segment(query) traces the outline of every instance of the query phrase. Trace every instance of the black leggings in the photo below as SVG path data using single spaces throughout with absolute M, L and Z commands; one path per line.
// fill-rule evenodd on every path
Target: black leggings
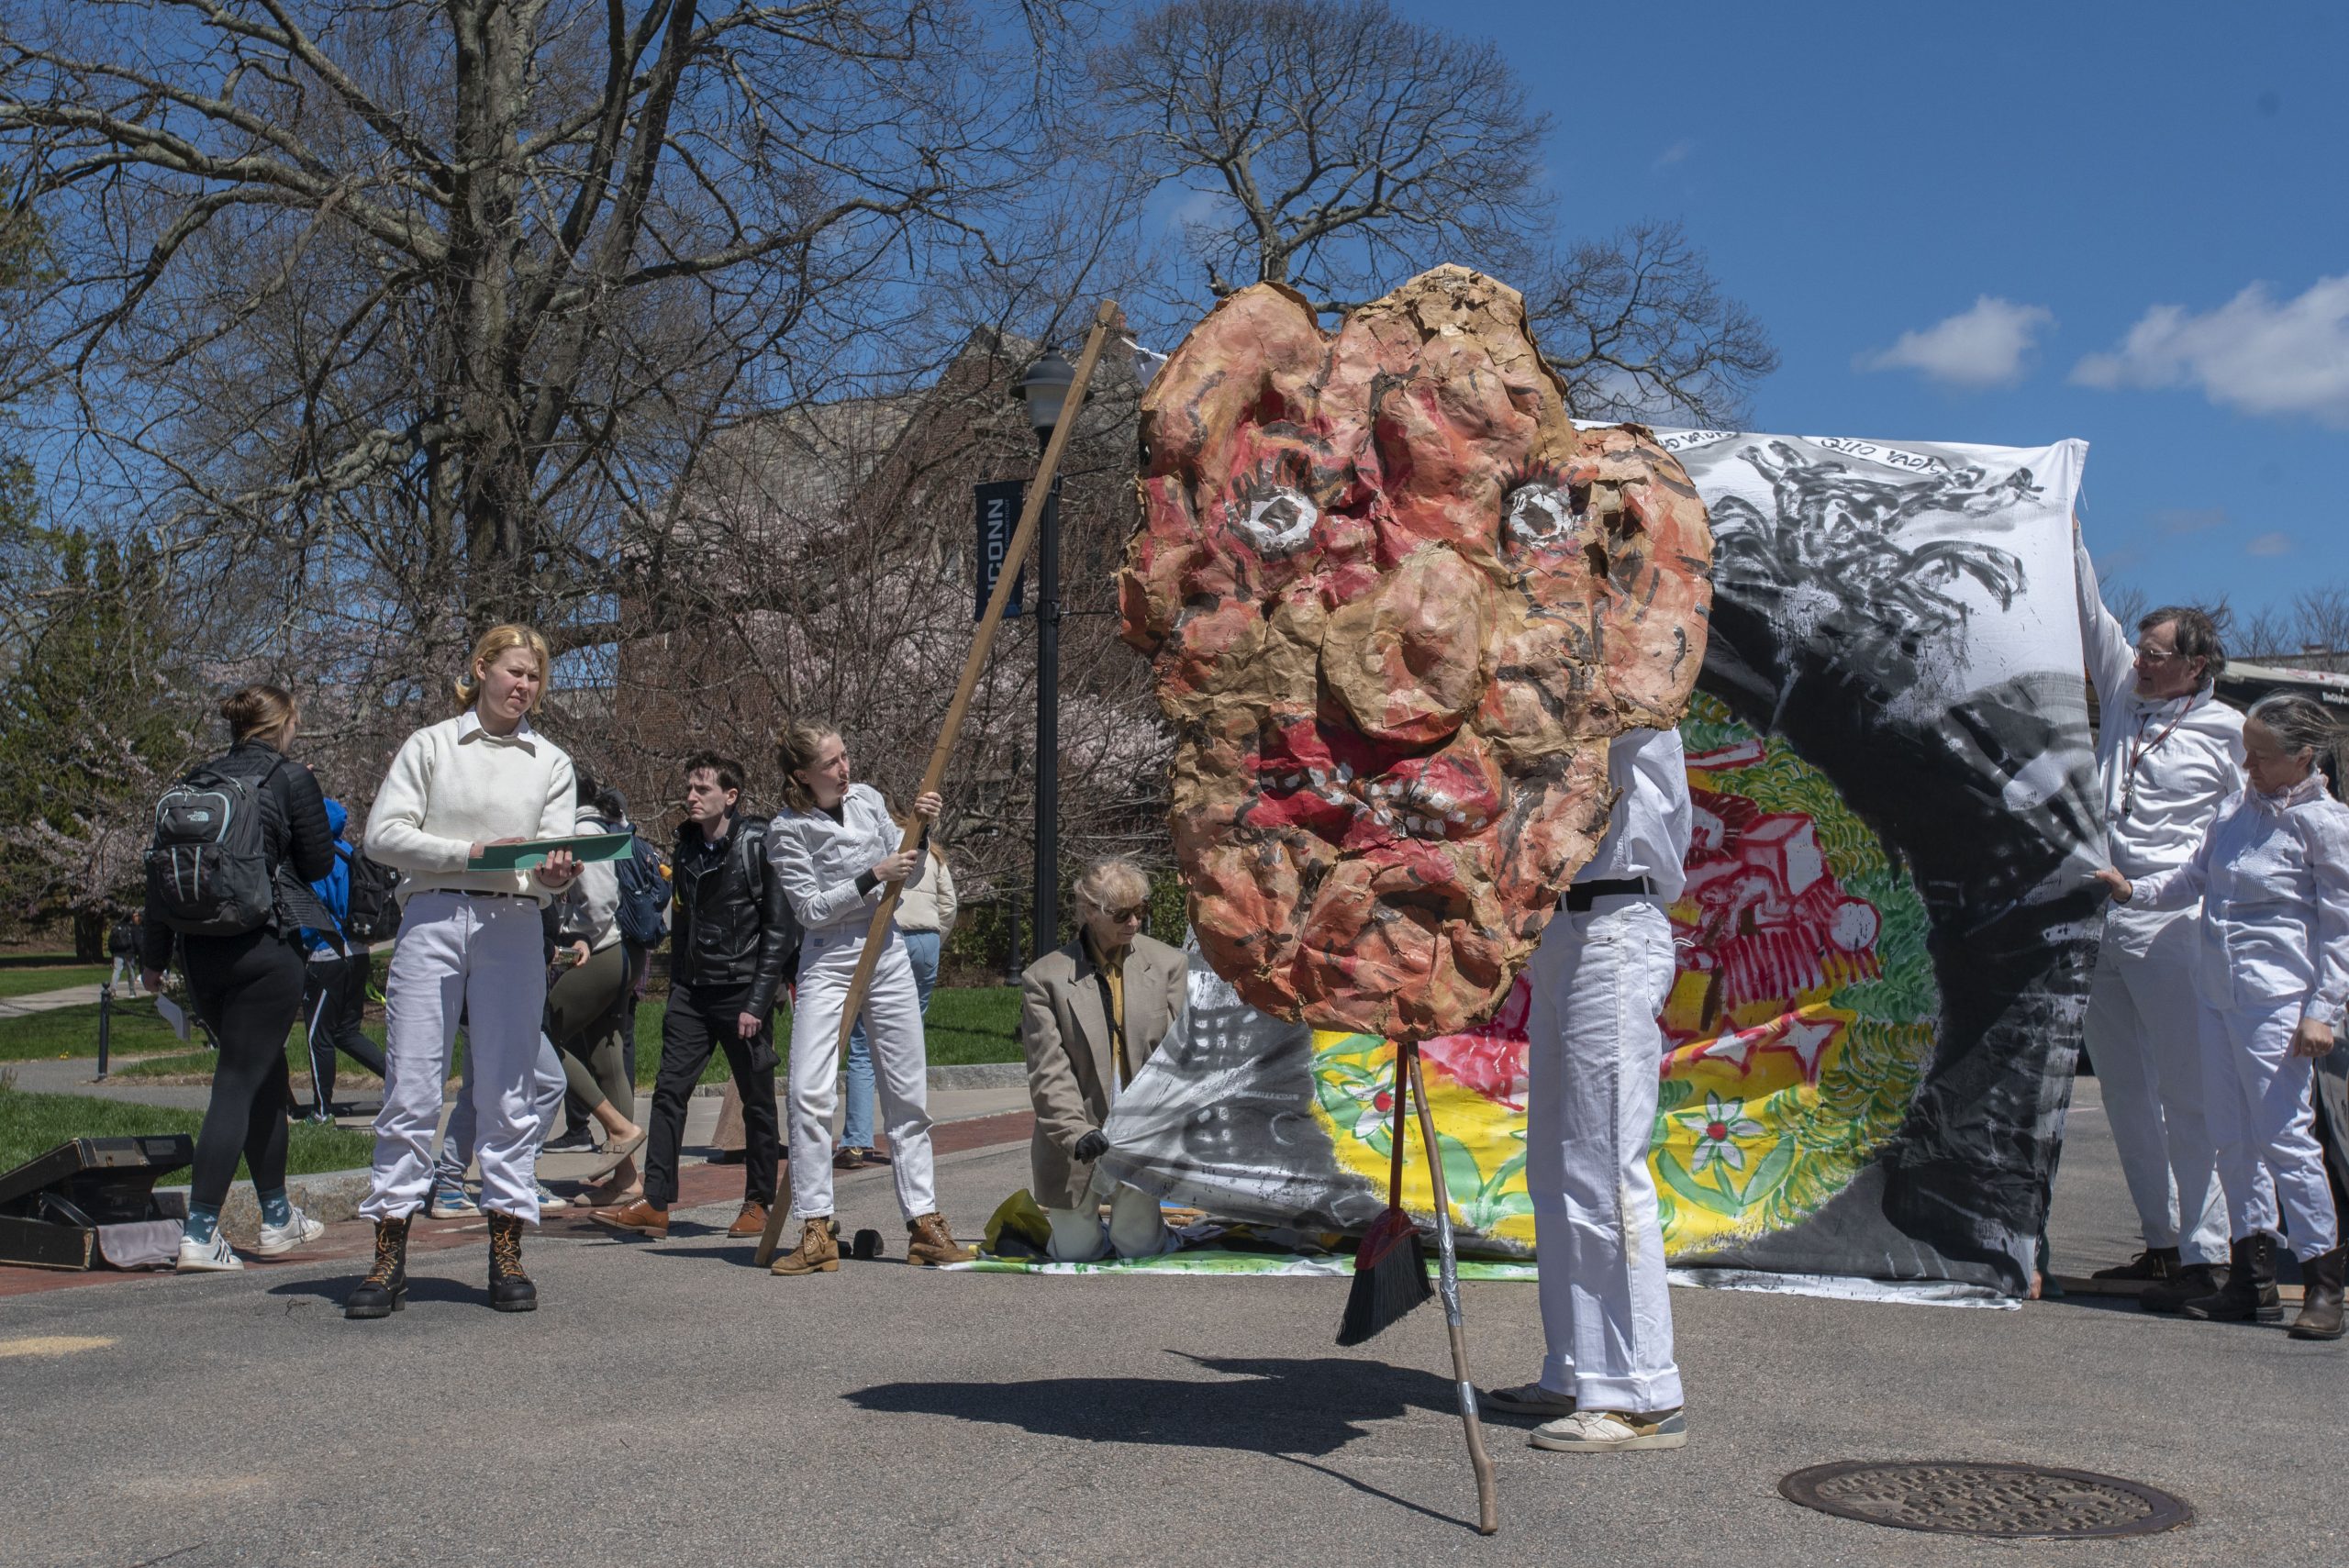
M 299 948 L 274 932 L 267 929 L 228 937 L 185 936 L 184 969 L 196 1011 L 214 1033 L 218 1047 L 212 1092 L 196 1144 L 189 1201 L 216 1209 L 224 1202 L 240 1157 L 247 1161 L 257 1192 L 270 1192 L 285 1186 L 289 1108 L 293 1102 L 285 1054 L 303 997 L 306 964 Z

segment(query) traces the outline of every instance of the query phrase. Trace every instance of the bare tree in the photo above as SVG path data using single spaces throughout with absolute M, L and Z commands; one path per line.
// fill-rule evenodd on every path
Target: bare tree
M 1175 0 L 1139 17 L 1125 39 L 1094 51 L 1093 71 L 1112 150 L 1143 177 L 1182 193 L 1175 211 L 1188 262 L 1216 298 L 1259 281 L 1289 285 L 1325 313 L 1345 310 L 1443 261 L 1468 263 L 1522 286 L 1545 351 L 1570 384 L 1570 404 L 1578 415 L 1742 422 L 1751 388 L 1778 363 L 1758 319 L 1721 290 L 1677 223 L 1646 222 L 1553 252 L 1554 200 L 1537 177 L 1553 125 L 1534 108 L 1499 46 L 1397 17 L 1383 0 Z M 1197 309 L 1176 305 L 1166 326 L 1177 329 Z
M 1531 110 L 1498 48 L 1399 19 L 1379 0 L 1178 0 L 1137 18 L 1128 38 L 1095 51 L 1094 72 L 1115 139 L 1153 173 L 1195 194 L 1201 205 L 1183 219 L 1188 250 L 1218 297 L 1257 281 L 1288 284 L 1329 312 L 1364 302 L 1453 251 L 1495 262 L 1517 256 L 1548 204 L 1531 176 L 1551 122 Z
M 483 621 L 527 616 L 573 645 L 609 639 L 629 533 L 658 527 L 710 431 L 748 405 L 794 402 L 918 373 L 935 306 L 918 285 L 953 265 L 1017 265 L 1005 231 L 1033 141 L 1021 102 L 993 95 L 989 17 L 941 0 L 22 0 L 0 18 L 0 139 L 17 164 L 17 205 L 40 216 L 52 265 L 28 328 L 40 350 L 13 389 L 53 408 L 51 468 L 78 485 L 77 505 L 161 528 L 204 583 L 237 595 L 235 618 L 318 661 L 429 667 Z
M 1751 388 L 1778 367 L 1778 357 L 1760 322 L 1742 304 L 1722 295 L 1703 257 L 1676 222 L 1642 222 L 1602 240 L 1582 240 L 1549 265 L 1528 293 L 1528 306 L 1544 355 L 1568 383 L 1568 406 L 1582 418 L 1681 417 L 1706 425 L 1736 428 L 1747 420 Z

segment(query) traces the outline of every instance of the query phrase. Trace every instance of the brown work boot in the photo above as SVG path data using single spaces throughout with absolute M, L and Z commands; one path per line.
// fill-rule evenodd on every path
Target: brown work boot
M 2289 1330 L 2291 1337 L 2307 1340 L 2338 1340 L 2344 1336 L 2344 1261 L 2349 1261 L 2349 1249 L 2337 1245 L 2325 1253 L 2303 1262 L 2303 1305 Z
M 619 1208 L 599 1210 L 589 1216 L 596 1223 L 659 1240 L 669 1236 L 670 1217 L 666 1207 L 655 1207 L 641 1197 Z
M 799 1275 L 820 1272 L 837 1272 L 840 1264 L 840 1251 L 829 1216 L 804 1218 L 802 1237 L 797 1247 L 791 1251 L 778 1255 L 771 1265 L 771 1273 L 777 1275 Z
M 516 1217 L 493 1210 L 488 1213 L 489 1246 L 488 1286 L 492 1309 L 501 1312 L 534 1311 L 538 1304 L 534 1283 L 526 1274 L 521 1262 L 521 1240 L 526 1222 Z
M 729 1228 L 728 1234 L 730 1239 L 759 1238 L 763 1236 L 768 1218 L 768 1209 L 766 1205 L 756 1200 L 746 1200 L 736 1218 Z
M 941 1217 L 934 1211 L 907 1222 L 909 1239 L 907 1253 L 908 1261 L 925 1266 L 972 1261 L 976 1256 L 975 1250 L 965 1247 L 957 1242 Z
M 406 1288 L 405 1260 L 410 1220 L 408 1216 L 376 1220 L 374 1261 L 370 1272 L 345 1299 L 345 1318 L 356 1319 L 382 1318 L 404 1309 Z

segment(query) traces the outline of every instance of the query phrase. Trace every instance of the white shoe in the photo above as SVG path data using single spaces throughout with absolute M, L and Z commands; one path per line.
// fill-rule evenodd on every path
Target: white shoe
M 1503 1415 L 1537 1418 L 1546 1420 L 1572 1415 L 1577 1407 L 1574 1396 L 1549 1390 L 1537 1381 L 1508 1387 L 1496 1387 L 1483 1393 L 1482 1403 L 1486 1408 Z
M 224 1236 L 217 1228 L 209 1240 L 201 1242 L 184 1236 L 179 1247 L 175 1266 L 178 1273 L 219 1272 L 239 1272 L 246 1266 Z
M 254 1250 L 259 1256 L 276 1257 L 316 1240 L 323 1236 L 326 1227 L 296 1207 L 293 1208 L 287 1224 L 282 1227 L 263 1223 L 261 1229 L 259 1240 Z
M 569 1200 L 551 1192 L 543 1182 L 536 1182 L 536 1188 L 538 1206 L 541 1212 L 567 1209 L 571 1205 Z
M 432 1193 L 427 1212 L 429 1217 L 437 1219 L 478 1217 L 482 1211 L 462 1187 L 438 1186 Z
M 1676 1409 L 1651 1414 L 1583 1410 L 1537 1428 L 1529 1439 L 1531 1446 L 1550 1451 L 1588 1452 L 1679 1449 L 1687 1442 L 1685 1410 Z

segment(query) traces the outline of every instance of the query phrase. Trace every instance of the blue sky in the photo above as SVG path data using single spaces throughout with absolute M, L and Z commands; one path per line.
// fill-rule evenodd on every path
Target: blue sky
M 1395 0 L 1413 18 L 1497 39 L 1558 128 L 1539 155 L 1561 199 L 1562 233 L 1601 231 L 1644 216 L 1681 218 L 1720 276 L 1768 325 L 1785 362 L 1756 395 L 1755 428 L 1805 434 L 2037 444 L 2071 435 L 2089 440 L 2084 526 L 2103 573 L 2159 600 L 2228 600 L 2250 612 L 2349 574 L 2349 6 L 2118 4 L 1593 6 Z

